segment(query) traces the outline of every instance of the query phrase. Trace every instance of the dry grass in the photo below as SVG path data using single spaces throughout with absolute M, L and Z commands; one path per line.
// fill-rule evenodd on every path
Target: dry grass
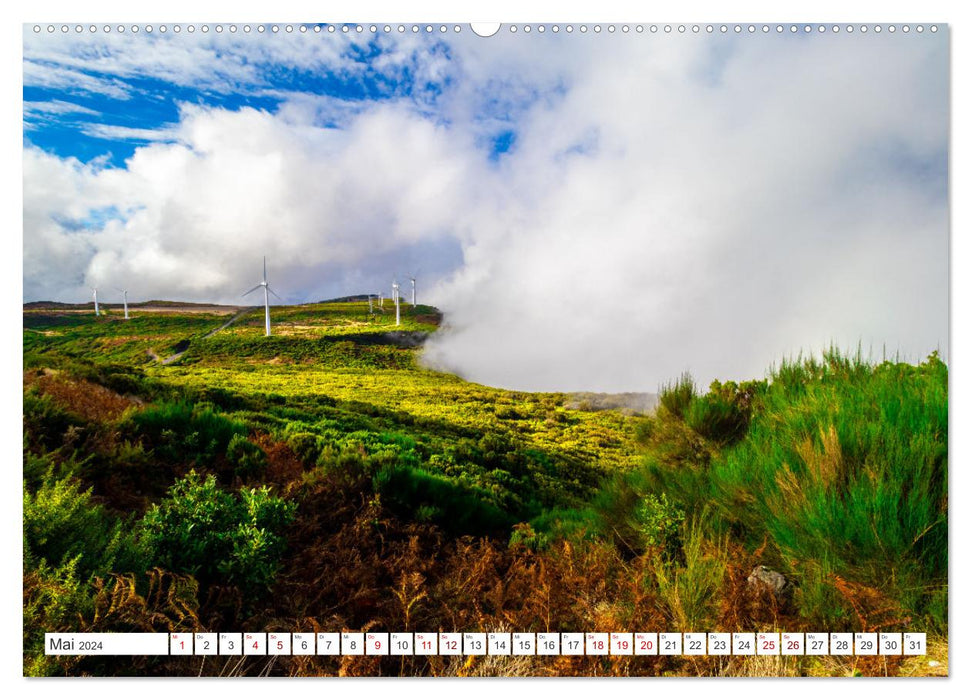
M 756 656 L 747 656 L 725 657 L 719 664 L 717 672 L 710 675 L 716 675 L 720 677 L 799 677 L 803 675 L 800 658 L 792 656 Z M 711 660 L 716 657 L 707 657 Z
M 927 655 L 922 657 L 905 657 L 902 663 L 898 667 L 896 675 L 908 677 L 949 677 L 949 645 L 946 638 L 928 638 L 927 643 Z
M 136 400 L 125 397 L 102 386 L 82 379 L 71 379 L 56 371 L 46 369 L 24 374 L 24 387 L 34 386 L 40 394 L 48 396 L 65 409 L 90 422 L 104 422 L 116 419 L 128 409 L 136 404 Z

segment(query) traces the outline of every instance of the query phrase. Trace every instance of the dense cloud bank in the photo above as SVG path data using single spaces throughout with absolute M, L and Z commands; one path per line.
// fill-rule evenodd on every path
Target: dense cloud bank
M 91 288 L 127 287 L 132 297 L 234 302 L 259 280 L 261 257 L 267 255 L 272 286 L 290 303 L 370 291 L 388 293 L 392 279 L 418 272 L 420 299 L 443 308 L 449 326 L 426 350 L 427 361 L 480 382 L 525 389 L 648 391 L 687 368 L 700 380 L 756 377 L 783 355 L 838 345 L 915 359 L 948 343 L 947 46 L 945 36 L 681 37 L 500 35 L 494 38 L 381 38 L 367 61 L 354 52 L 352 40 L 299 37 L 155 39 L 152 47 L 133 41 L 88 37 L 58 44 L 28 36 L 24 83 L 62 91 L 52 99 L 25 102 L 24 201 L 24 299 L 86 300 Z M 93 94 L 124 103 L 146 77 L 199 94 L 181 102 L 177 120 L 140 127 L 112 125 L 78 98 Z M 32 134 L 69 117 L 87 137 L 142 144 L 121 166 L 106 157 L 83 160 L 33 145 Z M 315 94 L 303 81 L 284 91 L 265 76 L 283 68 L 375 82 L 379 99 Z M 219 91 L 274 96 L 274 108 L 216 105 L 204 96 Z

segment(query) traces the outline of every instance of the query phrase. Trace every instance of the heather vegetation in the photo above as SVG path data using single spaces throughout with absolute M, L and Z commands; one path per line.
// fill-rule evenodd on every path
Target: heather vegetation
M 660 389 L 658 408 L 650 415 L 576 409 L 565 394 L 513 392 L 478 385 L 420 366 L 420 343 L 441 321 L 434 308 L 405 306 L 400 328 L 387 308 L 369 313 L 366 301 L 274 308 L 274 336 L 263 337 L 261 313 L 245 313 L 214 335 L 232 314 L 141 311 L 126 322 L 115 309 L 102 317 L 65 308 L 24 310 L 24 670 L 29 675 L 99 674 L 482 675 L 923 675 L 927 662 L 894 657 L 791 657 L 605 657 L 459 658 L 293 657 L 232 659 L 44 657 L 44 631 L 881 631 L 927 631 L 933 653 L 946 655 L 947 617 L 948 369 L 935 354 L 919 364 L 871 362 L 833 350 L 822 357 L 787 360 L 759 381 L 714 383 L 703 392 L 687 374 Z M 784 596 L 747 581 L 755 566 L 769 566 L 789 582 Z

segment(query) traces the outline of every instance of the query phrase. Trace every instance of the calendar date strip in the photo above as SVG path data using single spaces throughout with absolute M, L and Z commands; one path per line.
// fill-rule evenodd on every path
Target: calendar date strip
M 45 651 L 46 655 L 89 656 L 183 655 L 194 656 L 450 656 L 488 655 L 511 656 L 799 656 L 926 655 L 926 634 L 911 632 L 804 633 L 776 632 L 745 633 L 709 632 L 678 633 L 670 632 L 588 632 L 584 633 L 554 632 L 439 632 L 242 632 L 234 633 L 197 632 L 193 633 L 45 633 Z

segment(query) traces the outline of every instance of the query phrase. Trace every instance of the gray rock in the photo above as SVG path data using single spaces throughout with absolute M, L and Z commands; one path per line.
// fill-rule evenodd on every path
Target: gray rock
M 778 598 L 783 598 L 788 596 L 791 591 L 792 585 L 782 574 L 763 565 L 757 565 L 747 579 L 748 584 L 751 589 L 757 589 L 761 588 L 768 589 L 772 594 Z

